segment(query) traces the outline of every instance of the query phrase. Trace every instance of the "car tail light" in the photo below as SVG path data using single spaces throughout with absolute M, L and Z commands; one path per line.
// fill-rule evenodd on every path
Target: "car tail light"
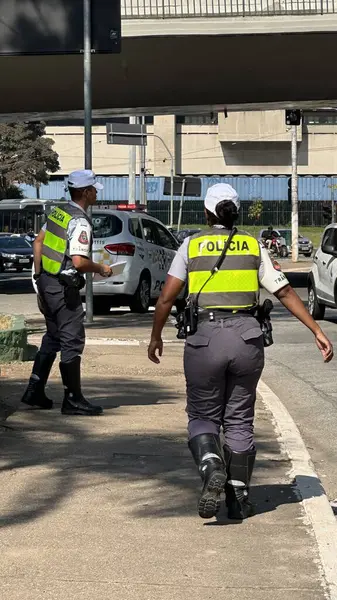
M 117 243 L 115 244 L 109 244 L 104 247 L 110 254 L 122 255 L 127 256 L 133 256 L 135 252 L 135 246 L 134 244 L 126 243 Z

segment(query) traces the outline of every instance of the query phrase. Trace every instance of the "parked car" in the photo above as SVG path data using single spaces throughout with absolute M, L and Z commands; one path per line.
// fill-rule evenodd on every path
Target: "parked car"
M 22 272 L 25 267 L 29 269 L 32 267 L 33 259 L 33 250 L 32 245 L 23 238 L 19 236 L 8 236 L 0 236 L 0 272 L 4 272 L 5 270 L 14 268 L 18 272 Z
M 313 250 L 313 245 L 312 241 L 308 238 L 304 237 L 303 235 L 299 233 L 298 238 L 298 249 L 299 253 L 307 257 L 311 257 Z M 292 231 L 290 228 L 286 228 L 276 229 L 275 227 L 274 231 L 284 238 L 289 254 L 292 252 Z M 268 231 L 267 229 L 261 229 L 259 236 L 261 238 L 265 237 Z
M 142 313 L 146 312 L 151 304 L 156 301 L 164 284 L 168 270 L 179 246 L 178 242 L 163 224 L 158 220 L 141 211 L 119 210 L 110 209 L 102 210 L 94 208 L 92 217 L 93 227 L 93 261 L 111 265 L 117 262 L 125 262 L 124 270 L 118 275 L 114 275 L 109 278 L 103 278 L 97 275 L 93 278 L 94 312 L 98 313 L 106 311 L 112 305 L 116 306 L 129 305 L 132 311 Z M 178 310 L 184 305 L 184 290 L 175 304 Z M 84 301 L 85 287 L 82 291 Z
M 202 230 L 200 229 L 184 229 L 177 232 L 175 233 L 175 237 L 176 237 L 180 245 L 181 245 L 186 238 L 200 232 Z
M 337 309 L 337 224 L 333 223 L 324 230 L 320 245 L 313 258 L 313 265 L 308 277 L 308 310 L 314 319 L 323 319 L 326 306 Z

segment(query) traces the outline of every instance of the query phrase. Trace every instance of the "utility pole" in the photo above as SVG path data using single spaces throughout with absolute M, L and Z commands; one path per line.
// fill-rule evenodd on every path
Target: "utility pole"
M 136 200 L 136 146 L 130 146 L 129 149 L 129 204 L 135 204 Z M 131 115 L 128 122 L 132 125 L 137 124 L 137 117 Z
M 84 39 L 84 132 L 85 154 L 85 169 L 92 169 L 92 85 L 91 68 L 92 64 L 91 57 L 92 49 L 91 36 L 92 38 L 91 27 L 92 23 L 91 16 L 91 0 L 83 0 L 83 9 L 84 21 L 83 25 Z M 86 323 L 93 323 L 93 277 L 91 273 L 86 273 Z M 90 220 L 92 216 L 92 207 L 89 207 L 87 213 Z
M 145 179 L 146 167 L 146 149 L 145 145 L 141 145 L 139 149 L 140 174 L 140 201 L 141 205 L 147 205 L 146 190 L 146 183 Z M 141 116 L 141 124 L 145 126 L 145 116 Z
M 298 183 L 297 164 L 298 160 L 297 151 L 297 125 L 291 125 L 291 132 L 292 133 L 291 140 L 291 147 L 292 169 L 291 189 L 292 211 L 292 262 L 298 262 Z

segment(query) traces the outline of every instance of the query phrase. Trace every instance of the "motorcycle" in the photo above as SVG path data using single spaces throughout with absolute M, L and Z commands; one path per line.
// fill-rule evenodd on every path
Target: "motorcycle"
M 287 246 L 286 241 L 283 237 L 279 236 L 280 237 L 273 237 L 271 241 L 270 248 L 268 243 L 266 242 L 270 240 L 263 240 L 263 244 L 267 249 L 269 253 L 272 257 L 282 258 L 286 258 L 290 255 L 289 254 Z

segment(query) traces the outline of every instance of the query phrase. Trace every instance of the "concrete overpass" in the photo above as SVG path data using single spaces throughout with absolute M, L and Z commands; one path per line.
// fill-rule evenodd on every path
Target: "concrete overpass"
M 143 0 L 122 0 L 123 30 L 122 54 L 93 56 L 93 103 L 95 115 L 170 113 L 250 109 L 337 106 L 337 62 L 335 56 L 337 40 L 337 0 L 282 0 L 277 4 L 272 0 L 256 0 L 252 5 L 246 0 L 166 0 L 162 2 L 150 3 Z M 48 56 L 0 57 L 2 81 L 0 99 L 0 118 L 7 121 L 16 118 L 33 118 L 82 116 L 83 107 L 82 56 Z

